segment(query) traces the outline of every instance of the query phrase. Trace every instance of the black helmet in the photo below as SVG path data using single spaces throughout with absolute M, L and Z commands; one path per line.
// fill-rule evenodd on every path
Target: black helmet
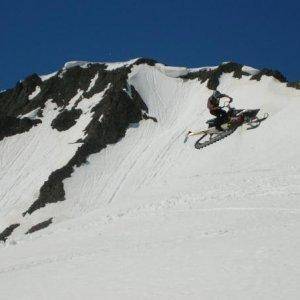
M 213 96 L 212 94 L 213 98 L 218 99 L 219 98 L 221 94 L 218 90 L 214 90 L 213 92 Z

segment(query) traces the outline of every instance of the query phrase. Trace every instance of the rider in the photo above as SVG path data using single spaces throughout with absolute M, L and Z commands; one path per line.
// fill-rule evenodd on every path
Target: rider
M 233 99 L 229 96 L 225 94 L 221 94 L 219 91 L 215 90 L 214 90 L 212 95 L 209 98 L 207 104 L 207 106 L 211 114 L 217 117 L 215 123 L 215 128 L 220 131 L 224 131 L 223 130 L 220 126 L 228 121 L 228 117 L 226 111 L 219 107 L 219 103 L 221 98 L 225 97 L 229 99 L 229 103 L 231 103 Z

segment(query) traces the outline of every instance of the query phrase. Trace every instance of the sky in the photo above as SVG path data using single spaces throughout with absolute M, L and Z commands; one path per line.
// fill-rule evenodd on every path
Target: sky
M 100 61 L 122 61 L 138 57 L 146 57 L 153 58 L 164 64 L 191 67 L 217 65 L 225 61 L 233 61 L 259 68 L 265 67 L 280 70 L 291 81 L 300 80 L 300 67 L 299 63 L 300 47 L 299 31 L 300 25 L 300 0 L 246 0 L 204 0 L 159 0 L 146 1 L 128 0 L 90 0 L 50 0 L 46 1 L 24 0 L 13 1 L 1 0 L 0 5 L 0 89 L 11 88 L 20 80 L 33 73 L 42 74 L 50 73 L 61 68 L 66 61 L 75 60 Z

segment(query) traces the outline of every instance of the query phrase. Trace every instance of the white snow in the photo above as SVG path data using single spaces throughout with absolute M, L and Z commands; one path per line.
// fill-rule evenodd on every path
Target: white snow
M 91 80 L 90 84 L 87 90 L 88 93 L 94 86 L 99 76 L 98 72 Z
M 158 63 L 154 65 L 156 68 L 166 75 L 170 77 L 174 77 L 175 78 L 186 75 L 189 73 L 193 73 L 201 71 L 210 71 L 215 69 L 219 67 L 217 66 L 209 66 L 196 68 L 176 67 L 171 66 L 167 66 L 163 64 Z
M 109 89 L 110 85 L 109 83 L 108 86 L 101 92 L 93 95 L 92 97 L 88 98 L 83 98 L 76 106 L 77 109 L 81 109 L 82 110 L 84 114 L 88 112 L 91 112 L 92 108 L 101 101 L 106 91 Z
M 101 101 L 105 91 L 88 99 L 82 99 L 76 106 L 84 111 L 74 127 L 65 132 L 50 129 L 51 122 L 58 112 L 50 99 L 44 111 L 43 123 L 26 133 L 5 139 L 0 142 L 1 163 L 0 168 L 0 231 L 13 222 L 21 222 L 20 228 L 16 229 L 5 245 L 0 246 L 0 268 L 1 298 L 6 299 L 248 299 L 298 299 L 300 279 L 300 201 L 300 140 L 296 130 L 300 125 L 300 91 L 292 89 L 270 77 L 263 76 L 261 81 L 253 81 L 244 75 L 240 80 L 227 73 L 221 76 L 219 90 L 232 96 L 237 108 L 261 108 L 262 112 L 270 112 L 270 117 L 255 130 L 238 129 L 233 135 L 205 149 L 197 150 L 193 146 L 195 139 L 191 138 L 184 144 L 186 130 L 203 128 L 209 115 L 206 108 L 206 101 L 211 91 L 197 80 L 184 81 L 176 76 L 185 72 L 185 68 L 139 65 L 134 66 L 128 80 L 140 94 L 149 108 L 149 115 L 158 118 L 157 123 L 147 119 L 131 125 L 124 138 L 116 144 L 108 146 L 99 153 L 90 156 L 86 165 L 76 169 L 70 178 L 64 180 L 66 201 L 48 206 L 23 219 L 19 216 L 37 196 L 40 187 L 50 173 L 67 162 L 80 145 L 71 143 L 84 136 L 83 130 L 90 120 L 92 107 Z M 54 216 L 54 225 L 30 235 L 23 235 L 31 226 Z M 72 101 L 72 108 L 83 92 L 79 91 Z
M 106 65 L 106 69 L 110 71 L 113 70 L 126 66 L 128 66 L 134 63 L 139 59 L 137 58 L 124 62 L 98 62 L 80 61 L 72 61 L 66 62 L 63 68 L 64 70 L 77 66 L 84 68 L 86 68 L 88 64 L 104 64 Z
M 192 68 L 187 69 L 190 71 L 188 72 L 196 72 L 206 70 L 208 71 L 213 70 L 218 68 L 218 66 L 205 66 L 207 67 Z
M 66 108 L 66 109 L 71 110 L 74 106 L 77 101 L 77 99 L 78 101 L 84 92 L 84 91 L 79 89 L 78 88 L 77 93 L 74 97 L 70 99 L 69 103 Z
M 188 69 L 184 67 L 178 67 L 166 66 L 162 64 L 157 63 L 156 65 L 155 63 L 155 67 L 166 75 L 170 77 L 172 77 L 176 78 L 187 74 L 188 73 Z
M 39 110 L 41 109 L 39 108 L 36 109 L 24 115 L 22 115 L 22 114 L 17 117 L 21 118 L 26 117 L 32 119 L 37 119 L 37 115 Z
M 49 74 L 43 75 L 39 75 L 39 76 L 43 82 L 44 81 L 45 81 L 56 75 L 58 72 L 57 71 Z
M 63 69 L 67 69 L 77 66 L 81 67 L 84 66 L 90 62 L 84 61 L 68 61 L 70 62 L 66 62 L 63 68 Z
M 252 75 L 256 75 L 259 71 L 259 70 L 249 66 L 243 66 L 242 69 L 242 71 L 244 71 Z
M 128 66 L 134 63 L 139 59 L 137 58 L 124 62 L 105 62 L 105 63 L 107 67 L 106 69 L 110 71 L 113 70 L 115 70 L 122 67 Z
M 30 100 L 31 100 L 37 96 L 40 92 L 41 90 L 40 86 L 36 86 L 36 89 L 32 92 L 33 93 L 29 95 L 28 98 Z

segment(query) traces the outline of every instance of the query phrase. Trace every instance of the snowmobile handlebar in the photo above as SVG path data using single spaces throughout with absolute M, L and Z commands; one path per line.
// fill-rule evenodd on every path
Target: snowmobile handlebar
M 232 106 L 230 105 L 233 100 L 232 98 L 231 100 L 225 101 L 223 105 L 222 104 L 221 108 L 225 108 L 225 107 L 229 108 Z

